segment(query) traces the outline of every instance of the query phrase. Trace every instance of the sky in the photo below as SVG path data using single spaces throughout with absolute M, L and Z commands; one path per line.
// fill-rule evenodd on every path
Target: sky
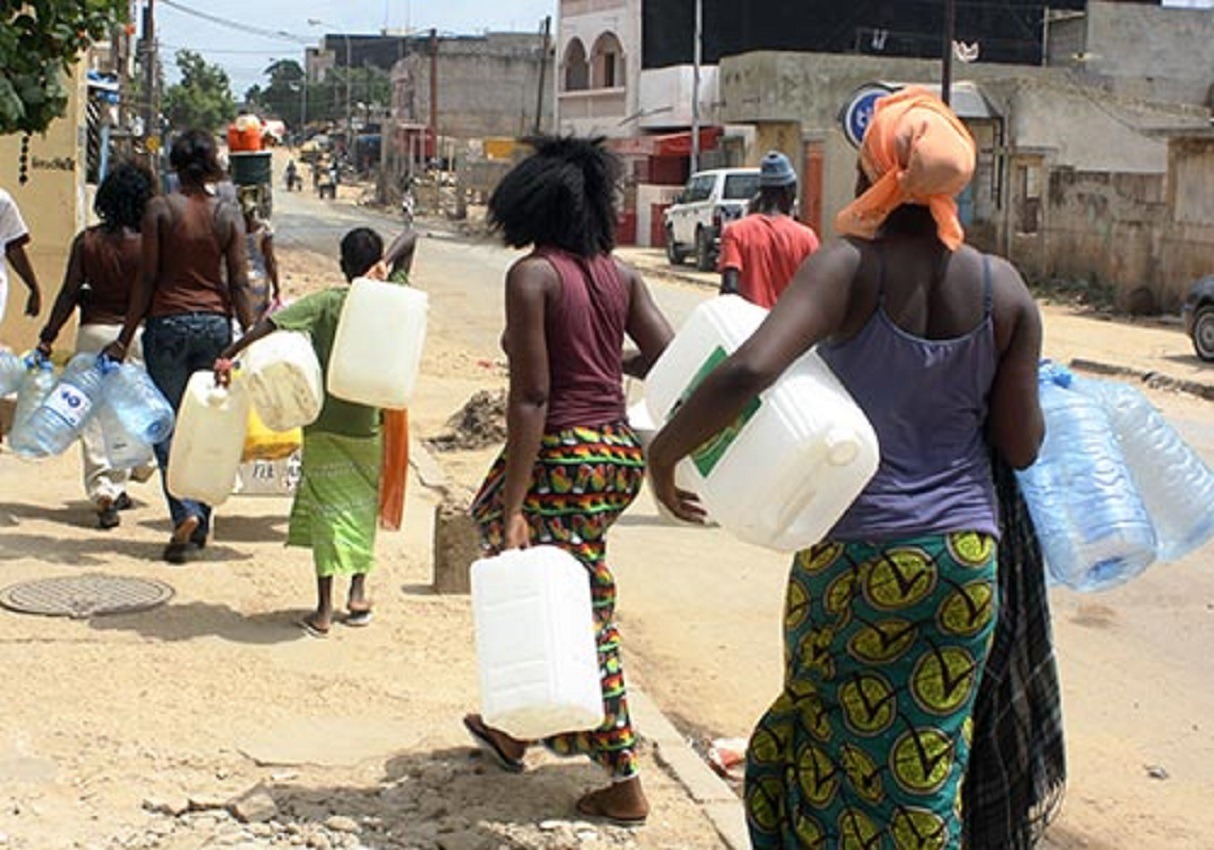
M 325 33 L 377 34 L 386 27 L 392 30 L 416 29 L 427 32 L 431 27 L 448 34 L 480 34 L 488 30 L 539 32 L 545 15 L 556 15 L 557 0 L 155 0 L 155 16 L 163 63 L 170 82 L 177 77 L 172 57 L 180 47 L 196 51 L 228 73 L 233 94 L 239 97 L 254 83 L 266 84 L 263 71 L 274 59 L 296 59 L 302 63 L 304 47 L 317 45 Z M 308 25 L 309 18 L 325 22 L 320 25 Z M 198 12 L 223 24 L 185 11 Z

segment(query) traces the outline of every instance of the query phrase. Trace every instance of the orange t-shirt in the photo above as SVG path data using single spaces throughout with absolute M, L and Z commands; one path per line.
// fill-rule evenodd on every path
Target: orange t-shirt
M 771 308 L 805 258 L 818 249 L 819 240 L 813 229 L 785 215 L 771 216 L 763 214 L 751 214 L 727 225 L 722 233 L 719 270 L 736 269 L 739 274 L 739 294 L 748 300 L 766 308 Z

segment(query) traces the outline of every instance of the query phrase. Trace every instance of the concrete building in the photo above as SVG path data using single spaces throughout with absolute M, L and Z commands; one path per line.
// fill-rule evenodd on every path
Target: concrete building
M 1120 95 L 1146 100 L 1214 107 L 1214 9 L 1166 7 L 1155 3 L 1105 2 L 1094 0 L 1086 4 L 1086 10 L 1056 13 L 1050 20 L 1047 35 L 1049 65 L 1073 69 L 1084 81 Z

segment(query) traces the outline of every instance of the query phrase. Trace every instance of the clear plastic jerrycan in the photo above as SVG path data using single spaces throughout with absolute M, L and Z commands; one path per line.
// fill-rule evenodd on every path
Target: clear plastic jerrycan
M 324 400 L 324 383 L 321 369 L 308 335 L 299 332 L 279 330 L 251 344 L 241 358 L 243 380 L 254 408 L 264 424 L 272 431 L 283 432 L 310 424 L 319 416 Z
M 327 372 L 327 390 L 336 397 L 359 404 L 388 409 L 404 409 L 410 400 L 419 370 L 427 323 L 428 297 L 424 292 L 408 286 L 359 277 L 352 282 L 340 316 Z
M 197 500 L 213 506 L 222 504 L 232 492 L 245 441 L 250 405 L 248 393 L 237 378 L 228 388 L 216 386 L 212 371 L 202 370 L 194 373 L 188 382 L 178 413 L 176 427 L 173 435 L 166 478 L 167 488 L 175 497 Z
M 796 360 L 773 385 L 747 405 L 736 422 L 700 447 L 675 470 L 678 485 L 697 493 L 707 511 L 720 525 L 744 541 L 783 551 L 799 550 L 819 542 L 841 517 L 877 470 L 880 453 L 876 434 L 865 415 L 823 360 L 812 350 Z M 646 377 L 646 403 L 656 422 L 665 422 L 706 376 L 758 328 L 768 311 L 737 296 L 727 295 L 702 302 L 691 315 Z
M 604 718 L 589 580 L 585 568 L 570 554 L 554 546 L 539 546 L 511 551 L 475 562 L 471 568 L 471 585 L 482 713 L 486 723 L 522 740 L 535 740 L 559 733 L 597 728 Z

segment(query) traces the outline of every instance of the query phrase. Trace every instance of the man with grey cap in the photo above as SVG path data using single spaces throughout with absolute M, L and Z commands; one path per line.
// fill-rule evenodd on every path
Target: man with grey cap
M 760 190 L 751 207 L 751 214 L 726 226 L 722 235 L 719 268 L 722 276 L 720 294 L 734 293 L 766 308 L 772 307 L 802 262 L 819 247 L 819 240 L 813 229 L 795 220 L 791 214 L 797 191 L 797 178 L 789 159 L 782 153 L 770 150 L 760 163 Z

